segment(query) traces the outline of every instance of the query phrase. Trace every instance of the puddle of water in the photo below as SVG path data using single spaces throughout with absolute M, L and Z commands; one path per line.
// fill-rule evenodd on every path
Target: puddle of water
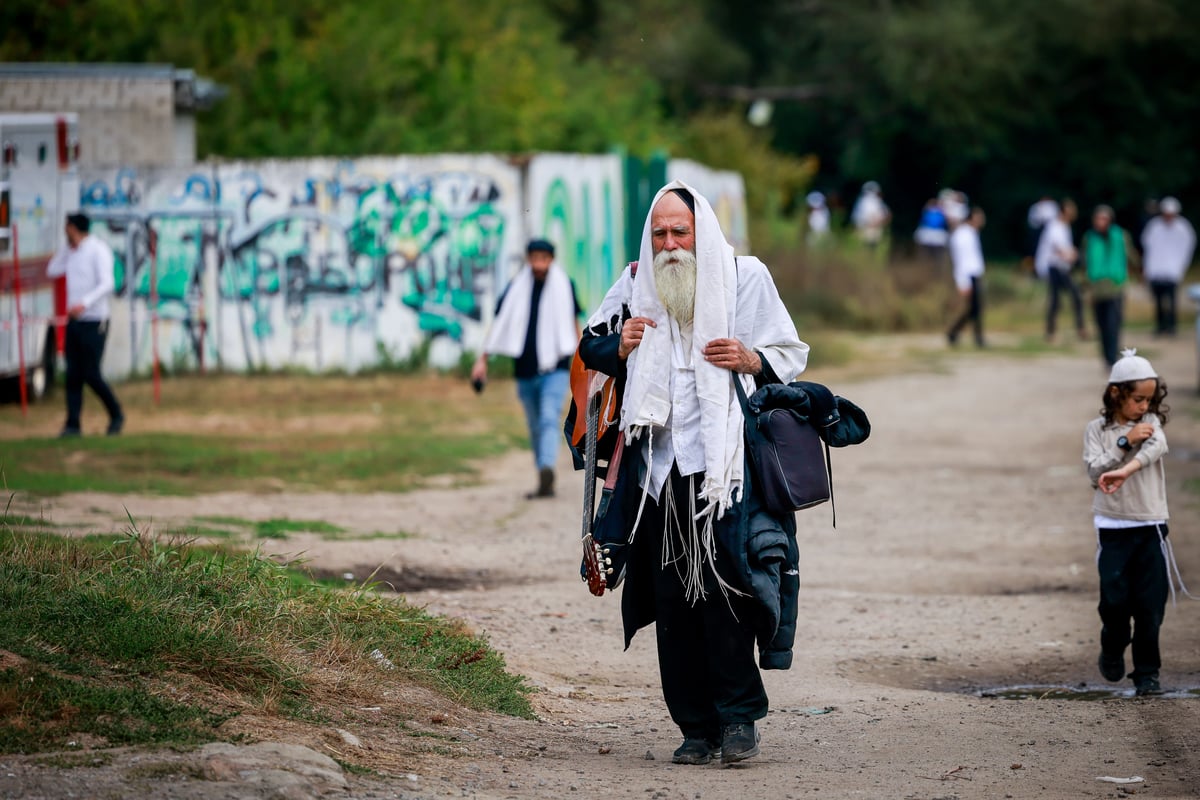
M 1111 688 L 1054 686 L 1013 686 L 987 689 L 976 692 L 980 697 L 1013 700 L 1056 700 L 1093 701 L 1135 697 L 1134 688 Z M 1166 690 L 1160 695 L 1155 696 L 1155 699 L 1200 699 L 1200 688 L 1175 688 Z

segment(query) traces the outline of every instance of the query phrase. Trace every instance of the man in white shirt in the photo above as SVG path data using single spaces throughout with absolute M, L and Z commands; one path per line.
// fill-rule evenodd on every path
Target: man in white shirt
M 982 320 L 982 281 L 985 265 L 979 234 L 987 219 L 981 208 L 975 207 L 963 225 L 958 225 L 950 236 L 949 246 L 954 278 L 957 290 L 967 303 L 964 310 L 946 334 L 950 345 L 954 346 L 962 329 L 969 323 L 973 323 L 975 343 L 979 347 L 984 347 Z
M 1046 322 L 1046 340 L 1053 341 L 1056 335 L 1056 324 L 1059 305 L 1059 294 L 1064 291 L 1070 296 L 1079 339 L 1087 339 L 1083 319 L 1082 298 L 1080 292 L 1071 275 L 1071 269 L 1078 259 L 1078 252 L 1073 244 L 1071 225 L 1077 217 L 1077 206 L 1071 199 L 1065 199 L 1062 203 L 1057 217 L 1044 225 L 1035 253 L 1035 269 L 1038 276 L 1048 281 L 1048 302 Z
M 50 278 L 66 277 L 68 320 L 65 339 L 67 419 L 60 437 L 72 437 L 82 435 L 80 418 L 84 384 L 90 386 L 104 404 L 109 416 L 108 436 L 121 433 L 124 421 L 122 409 L 113 392 L 102 376 L 101 365 L 109 321 L 109 297 L 115 289 L 113 253 L 104 241 L 90 234 L 90 220 L 84 213 L 68 214 L 65 228 L 67 246 L 60 249 L 49 262 L 47 273 Z
M 1176 330 L 1176 303 L 1178 286 L 1190 266 L 1196 243 L 1196 236 L 1192 225 L 1180 215 L 1181 205 L 1175 197 L 1165 197 L 1159 205 L 1160 215 L 1150 220 L 1143 231 L 1141 238 L 1144 255 L 1143 260 L 1144 274 L 1154 297 L 1156 317 L 1155 335 L 1175 336 Z

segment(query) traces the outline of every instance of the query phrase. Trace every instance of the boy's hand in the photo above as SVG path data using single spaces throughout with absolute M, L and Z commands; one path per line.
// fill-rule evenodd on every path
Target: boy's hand
M 1154 426 L 1150 423 L 1139 423 L 1130 430 L 1126 437 L 1131 444 L 1138 444 L 1150 438 L 1154 431 Z
M 1097 484 L 1101 491 L 1106 494 L 1111 494 L 1117 491 L 1123 484 L 1132 471 L 1122 467 L 1122 468 L 1103 473 L 1098 479 Z M 1130 463 L 1140 463 L 1135 460 Z

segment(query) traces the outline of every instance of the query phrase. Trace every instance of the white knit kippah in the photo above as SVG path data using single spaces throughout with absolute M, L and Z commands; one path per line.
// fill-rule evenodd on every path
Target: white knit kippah
M 1113 365 L 1110 375 L 1109 383 L 1124 383 L 1130 381 L 1139 381 L 1149 379 L 1155 379 L 1159 377 L 1151 364 L 1146 358 L 1136 355 L 1136 348 L 1130 348 L 1122 351 L 1122 357 Z

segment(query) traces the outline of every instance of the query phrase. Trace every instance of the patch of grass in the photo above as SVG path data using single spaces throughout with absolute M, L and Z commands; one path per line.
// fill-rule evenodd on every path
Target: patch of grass
M 251 493 L 284 489 L 350 492 L 401 491 L 418 486 L 430 477 L 445 475 L 474 479 L 479 461 L 527 444 L 524 421 L 511 382 L 495 377 L 482 395 L 476 395 L 465 380 L 441 376 L 390 374 L 358 377 L 266 375 L 173 377 L 163 383 L 161 406 L 154 405 L 150 384 L 137 381 L 123 384 L 121 394 L 129 422 L 122 437 L 85 436 L 71 441 L 29 436 L 29 430 L 55 431 L 62 410 L 43 403 L 30 408 L 29 422 L 0 410 L 4 481 L 8 489 L 41 496 L 80 491 L 124 493 L 197 494 L 237 488 Z
M 215 515 L 205 515 L 192 518 L 195 523 L 206 523 L 231 526 L 235 527 L 252 528 L 255 524 L 253 521 L 238 517 Z
M 66 753 L 60 753 L 33 760 L 36 765 L 58 769 L 72 769 L 82 767 L 97 767 L 104 766 L 112 762 L 112 755 L 103 752 L 89 751 L 88 752 Z
M 0 648 L 23 659 L 0 673 L 0 752 L 27 752 L 61 747 L 67 734 L 89 733 L 110 744 L 197 742 L 218 738 L 217 726 L 231 714 L 228 697 L 296 719 L 328 719 L 320 685 L 309 680 L 318 670 L 341 669 L 351 684 L 422 684 L 468 707 L 532 717 L 525 680 L 506 671 L 502 657 L 459 622 L 437 618 L 403 602 L 379 598 L 369 591 L 334 591 L 292 579 L 287 568 L 255 554 L 227 552 L 153 540 L 133 532 L 114 543 L 86 541 L 9 527 L 0 530 L 0 610 Z M 161 691 L 161 681 L 172 674 L 189 683 L 188 704 Z M 369 654 L 380 650 L 393 667 L 385 670 Z
M 275 518 L 253 523 L 256 538 L 269 538 L 282 539 L 287 538 L 287 533 L 300 532 L 335 535 L 344 533 L 345 529 L 341 527 L 324 521 L 294 520 L 286 518 Z

